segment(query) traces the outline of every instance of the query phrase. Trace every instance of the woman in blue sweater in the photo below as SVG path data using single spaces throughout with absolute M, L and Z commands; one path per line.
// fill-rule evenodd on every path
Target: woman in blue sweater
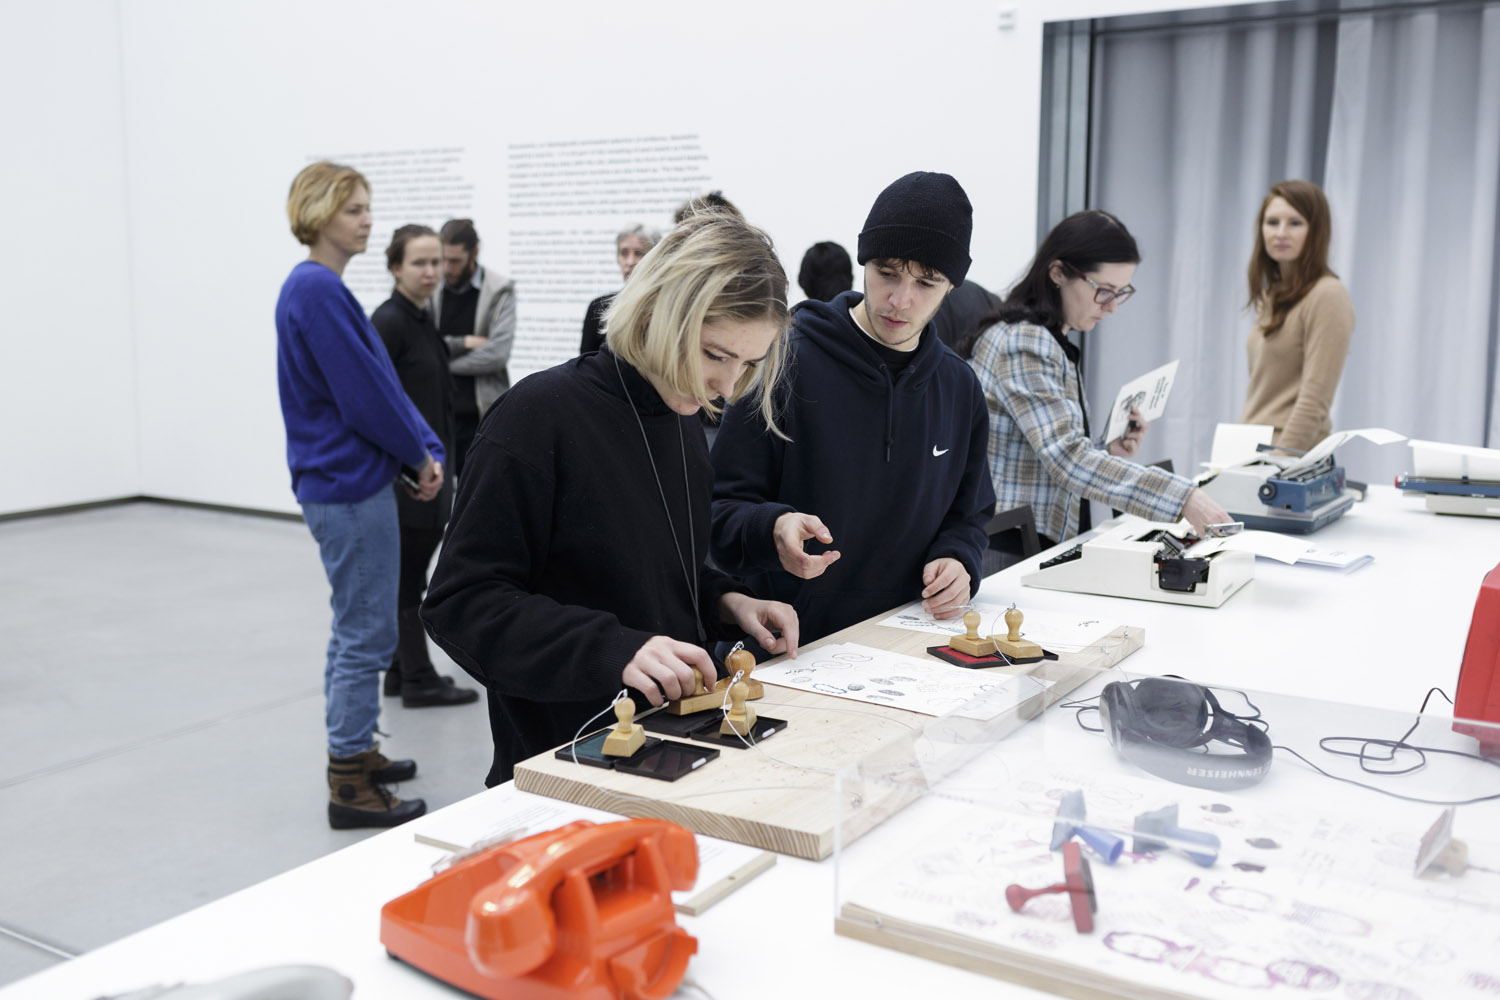
M 365 250 L 371 225 L 369 183 L 354 169 L 324 161 L 307 166 L 293 181 L 286 206 L 293 235 L 311 251 L 284 282 L 276 308 L 278 383 L 293 490 L 318 547 L 332 591 L 333 621 L 324 674 L 328 739 L 329 823 L 334 828 L 395 825 L 426 812 L 422 800 L 400 801 L 384 785 L 415 776 L 415 762 L 385 759 L 373 738 L 379 709 L 379 672 L 388 665 L 397 637 L 398 518 L 391 484 L 403 474 L 414 497 L 430 502 L 443 486 L 443 446 L 402 390 L 385 347 L 341 277 L 348 260 Z

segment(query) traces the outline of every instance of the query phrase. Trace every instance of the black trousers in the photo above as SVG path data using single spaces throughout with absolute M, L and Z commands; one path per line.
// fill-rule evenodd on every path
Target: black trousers
M 427 571 L 437 547 L 442 542 L 443 528 L 410 528 L 402 526 L 400 530 L 400 553 L 398 587 L 398 610 L 419 607 L 427 586 Z
M 461 477 L 464 458 L 475 436 L 480 418 L 479 412 L 457 411 L 454 414 L 454 425 L 455 439 L 452 453 L 448 457 L 448 469 L 444 472 L 454 478 Z
M 426 638 L 418 613 L 427 585 L 427 570 L 434 552 L 441 541 L 443 532 L 440 528 L 411 528 L 403 526 L 400 530 L 400 552 L 398 586 L 398 644 L 390 665 L 400 670 L 404 680 L 419 680 L 435 673 L 426 645 Z

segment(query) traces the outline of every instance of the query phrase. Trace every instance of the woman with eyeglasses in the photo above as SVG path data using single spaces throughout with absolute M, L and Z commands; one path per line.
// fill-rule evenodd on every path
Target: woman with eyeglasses
M 1157 521 L 1189 520 L 1201 535 L 1209 524 L 1232 520 L 1226 511 L 1184 477 L 1133 462 L 1148 426 L 1134 407 L 1127 433 L 1101 445 L 1093 439 L 1078 363 L 1078 350 L 1066 337 L 1069 330 L 1088 332 L 1135 293 L 1130 283 L 1140 258 L 1134 238 L 1117 218 L 1103 211 L 1084 211 L 1064 219 L 1046 237 L 1023 276 L 960 354 L 968 359 L 986 393 L 990 416 L 989 457 L 999 511 L 1029 504 L 1044 545 L 1054 544 L 1090 528 L 1085 500 L 1093 500 Z
M 1272 425 L 1272 443 L 1287 449 L 1308 450 L 1332 432 L 1331 406 L 1348 352 L 1355 317 L 1350 295 L 1326 264 L 1331 232 L 1330 211 L 1325 195 L 1317 185 L 1301 180 L 1287 180 L 1274 185 L 1263 201 L 1256 225 L 1255 244 L 1249 268 L 1249 306 L 1256 310 L 1256 321 L 1247 341 L 1250 381 L 1241 422 Z

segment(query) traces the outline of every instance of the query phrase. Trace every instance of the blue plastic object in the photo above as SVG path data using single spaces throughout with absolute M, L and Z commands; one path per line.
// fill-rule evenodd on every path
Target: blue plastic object
M 1125 840 L 1102 829 L 1083 825 L 1086 813 L 1083 791 L 1078 789 L 1064 795 L 1059 803 L 1057 817 L 1054 823 L 1050 849 L 1057 850 L 1076 835 L 1107 864 L 1115 864 L 1123 850 Z

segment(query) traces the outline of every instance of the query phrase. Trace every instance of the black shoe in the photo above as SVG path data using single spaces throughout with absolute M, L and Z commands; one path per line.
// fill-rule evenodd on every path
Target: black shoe
M 379 752 L 379 746 L 377 742 L 370 763 L 370 775 L 375 781 L 387 784 L 410 780 L 417 774 L 417 763 L 411 759 L 389 759 Z
M 398 696 L 402 694 L 402 672 L 400 667 L 392 665 L 385 673 L 383 684 L 383 695 L 388 696 Z
M 385 809 L 363 809 L 331 802 L 328 807 L 328 818 L 331 829 L 348 829 L 378 827 L 393 827 L 424 815 L 426 811 L 425 801 L 421 799 L 400 800 L 394 807 Z
M 479 694 L 476 690 L 458 686 L 451 678 L 435 675 L 418 682 L 405 681 L 402 687 L 402 705 L 408 708 L 457 706 L 472 703 L 478 700 Z

